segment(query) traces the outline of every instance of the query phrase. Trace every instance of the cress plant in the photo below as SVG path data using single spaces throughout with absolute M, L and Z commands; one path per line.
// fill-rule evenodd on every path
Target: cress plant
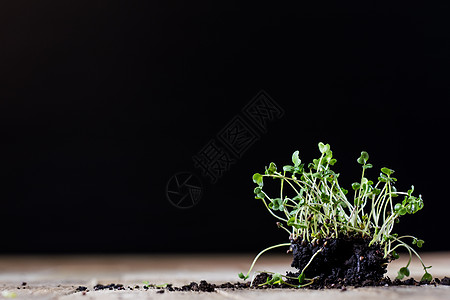
M 252 180 L 258 185 L 254 190 L 255 198 L 261 200 L 271 215 L 278 219 L 277 226 L 287 232 L 291 241 L 299 240 L 314 243 L 319 239 L 328 238 L 335 239 L 341 236 L 359 235 L 370 238 L 370 245 L 377 244 L 384 250 L 384 259 L 389 257 L 397 260 L 399 256 L 396 250 L 401 247 L 406 248 L 409 254 L 409 262 L 399 270 L 397 278 L 401 279 L 410 274 L 408 267 L 414 253 L 419 259 L 425 272 L 421 281 L 431 281 L 433 276 L 426 270 L 432 267 L 425 266 L 418 253 L 405 240 L 411 240 L 411 244 L 421 247 L 424 241 L 411 235 L 399 236 L 392 232 L 395 223 L 399 223 L 399 218 L 407 214 L 414 214 L 423 208 L 423 201 L 421 195 L 413 197 L 414 185 L 406 192 L 397 191 L 394 184 L 398 180 L 393 176 L 394 170 L 385 167 L 381 168 L 381 172 L 376 182 L 366 178 L 366 171 L 373 167 L 368 161 L 369 157 L 368 153 L 363 150 L 357 161 L 362 167 L 361 181 L 352 183 L 353 194 L 339 185 L 339 174 L 334 172 L 331 168 L 336 162 L 329 144 L 319 143 L 318 145 L 321 156 L 305 166 L 299 156 L 299 151 L 295 151 L 292 156 L 292 165 L 286 165 L 279 171 L 275 163 L 271 162 L 263 174 L 255 173 Z M 264 179 L 276 179 L 280 181 L 280 191 L 277 197 L 269 196 L 264 190 Z M 304 272 L 314 258 L 324 248 L 320 248 L 311 258 L 298 277 L 299 285 L 294 287 L 301 287 L 312 283 L 315 278 L 305 278 Z M 276 247 L 290 246 L 292 243 L 283 243 L 263 249 L 255 258 L 247 274 L 240 273 L 239 278 L 247 279 L 257 260 L 263 253 Z M 265 284 L 286 284 L 294 286 L 285 282 L 283 278 L 292 278 L 273 272 L 271 277 Z

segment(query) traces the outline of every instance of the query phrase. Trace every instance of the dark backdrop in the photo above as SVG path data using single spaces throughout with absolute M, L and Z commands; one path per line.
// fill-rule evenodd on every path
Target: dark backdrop
M 122 1 L 2 1 L 0 5 L 0 150 L 1 252 L 80 252 L 255 251 L 286 239 L 260 201 L 253 199 L 252 173 L 262 172 L 271 160 L 283 165 L 289 163 L 292 152 L 298 149 L 304 162 L 316 157 L 318 141 L 330 143 L 338 162 L 336 166 L 345 187 L 358 179 L 360 168 L 355 161 L 362 149 L 368 151 L 375 169 L 370 170 L 369 177 L 376 178 L 380 167 L 387 166 L 396 170 L 399 190 L 407 190 L 412 183 L 425 200 L 425 208 L 417 215 L 405 217 L 395 230 L 416 235 L 426 240 L 423 250 L 450 250 L 449 241 L 441 235 L 448 227 L 447 154 L 450 50 L 448 6 L 414 3 L 381 5 L 378 0 L 340 4 L 314 1 L 308 4 L 248 4 L 226 1 Z M 192 159 L 212 142 L 235 163 L 227 166 L 213 183 Z M 194 189 L 180 190 L 181 195 L 190 191 L 197 204 L 191 208 L 181 210 L 168 201 L 169 181 L 179 171 L 196 175 Z M 219 139 L 220 133 L 239 119 L 256 139 L 234 157 Z M 280 107 L 278 114 L 270 115 L 266 109 L 266 127 L 257 129 L 242 109 L 262 91 Z

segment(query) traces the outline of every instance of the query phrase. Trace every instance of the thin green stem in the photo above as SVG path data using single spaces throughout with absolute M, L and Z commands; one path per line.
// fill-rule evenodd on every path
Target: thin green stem
M 276 218 L 282 221 L 287 222 L 287 220 L 278 216 L 272 212 L 272 211 L 268 206 L 265 200 L 266 199 L 261 199 L 269 212 Z M 266 196 L 270 201 L 270 198 Z
M 301 274 L 305 274 L 304 273 L 307 268 L 311 263 L 316 256 L 324 249 L 322 248 L 321 248 L 315 252 L 312 256 L 308 262 L 302 270 Z
M 272 249 L 285 246 L 289 246 L 292 244 L 288 243 L 281 243 L 283 244 L 279 244 L 272 246 L 271 246 L 263 250 L 259 253 L 257 255 L 253 261 L 245 277 L 245 278 L 249 278 L 248 277 L 256 262 L 263 253 Z

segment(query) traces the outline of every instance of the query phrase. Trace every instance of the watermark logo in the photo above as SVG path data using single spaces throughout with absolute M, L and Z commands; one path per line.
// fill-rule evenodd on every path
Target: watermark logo
M 202 184 L 199 178 L 194 174 L 190 172 L 179 172 L 171 177 L 168 182 L 166 188 L 166 195 L 170 203 L 176 207 L 182 209 L 186 209 L 190 208 L 194 206 L 199 202 L 201 198 L 203 193 L 203 189 Z
M 284 110 L 266 92 L 262 90 L 234 117 L 219 132 L 216 136 L 208 141 L 192 158 L 195 167 L 201 171 L 202 176 L 208 179 L 210 183 L 214 184 L 237 162 L 254 143 L 260 139 L 262 134 L 266 133 L 268 123 L 284 116 Z M 199 178 L 195 176 L 193 172 L 182 172 L 176 174 L 170 178 L 166 188 L 166 194 L 169 201 L 176 207 L 184 209 L 194 207 L 200 200 L 203 194 L 202 184 Z

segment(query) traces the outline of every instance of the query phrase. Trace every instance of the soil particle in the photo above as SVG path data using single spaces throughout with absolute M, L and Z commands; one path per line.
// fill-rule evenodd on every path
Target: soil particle
M 83 286 L 78 286 L 76 289 L 77 292 L 84 291 L 88 290 L 87 289 L 87 287 Z
M 199 284 L 195 282 L 191 282 L 189 285 L 185 285 L 180 288 L 177 287 L 173 288 L 173 290 L 178 291 L 186 291 L 205 292 L 215 292 L 216 285 L 215 284 L 211 284 L 205 281 L 205 280 L 201 280 Z
M 112 283 L 108 285 L 106 285 L 98 284 L 94 286 L 94 289 L 95 291 L 100 290 L 106 290 L 104 289 L 113 290 L 125 290 L 123 284 L 116 284 Z
M 199 291 L 198 283 L 194 282 L 192 282 L 188 285 L 182 286 L 181 289 L 183 291 Z
M 224 283 L 217 285 L 216 284 L 216 288 L 220 288 L 237 289 L 245 289 L 250 287 L 250 282 L 237 282 L 233 283 L 227 282 L 228 283 Z
M 200 291 L 207 292 L 215 292 L 215 288 L 216 286 L 212 284 L 208 283 L 204 280 L 203 279 L 200 283 L 199 287 Z
M 395 279 L 393 283 L 393 285 L 405 285 L 412 286 L 414 285 L 417 286 L 421 284 L 415 280 L 413 279 L 415 278 L 410 278 L 403 281 L 398 280 L 400 279 Z
M 168 284 L 166 288 L 167 290 L 171 292 L 176 290 L 174 289 L 172 284 Z
M 253 281 L 253 285 L 254 287 L 258 287 L 262 284 L 266 283 L 268 278 L 272 278 L 271 277 L 269 274 L 265 273 L 261 273 L 257 275 Z M 266 285 L 262 287 L 265 287 L 266 289 L 267 285 Z
M 440 280 L 440 284 L 445 285 L 450 285 L 450 279 L 449 277 L 445 277 Z

